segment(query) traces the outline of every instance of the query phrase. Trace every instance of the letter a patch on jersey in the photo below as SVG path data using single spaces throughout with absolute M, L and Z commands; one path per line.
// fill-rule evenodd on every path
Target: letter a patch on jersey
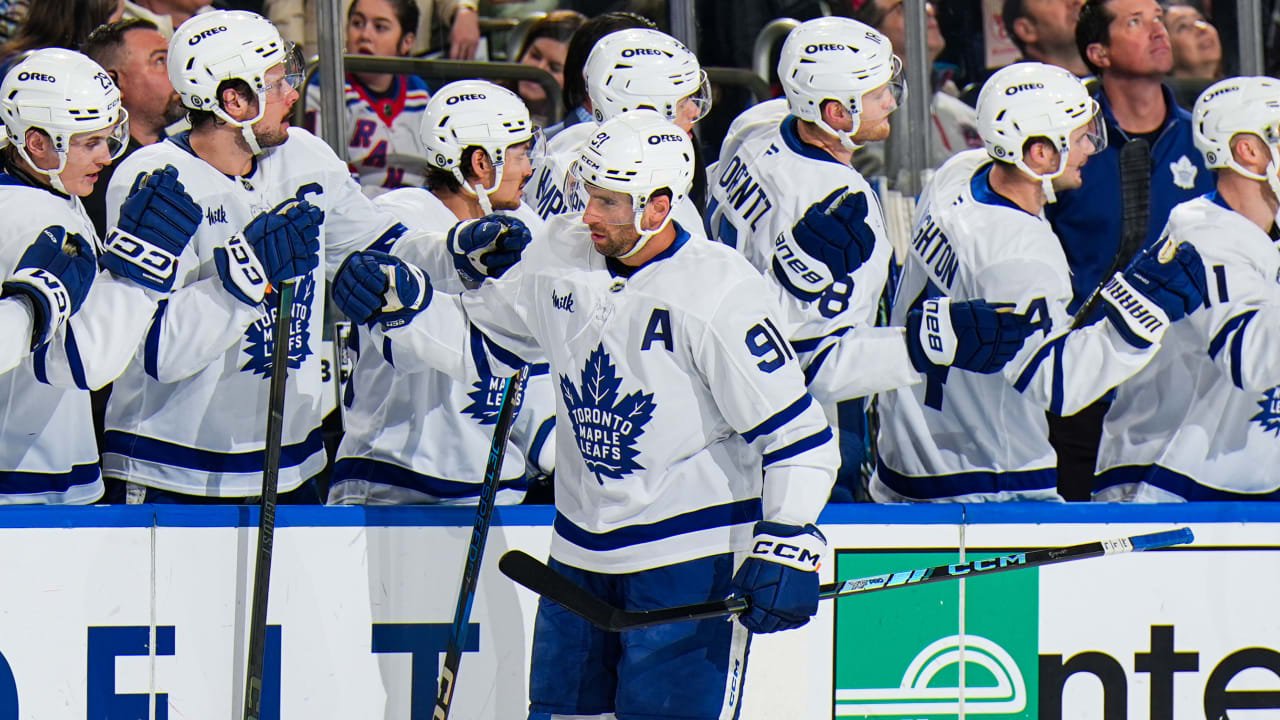
M 619 398 L 621 381 L 609 356 L 601 344 L 590 355 L 582 372 L 580 390 L 568 376 L 560 376 L 560 386 L 571 420 L 577 446 L 589 470 L 602 485 L 605 478 L 618 479 L 644 467 L 635 460 L 640 451 L 634 446 L 650 420 L 656 407 L 651 393 L 646 394 L 639 390 Z

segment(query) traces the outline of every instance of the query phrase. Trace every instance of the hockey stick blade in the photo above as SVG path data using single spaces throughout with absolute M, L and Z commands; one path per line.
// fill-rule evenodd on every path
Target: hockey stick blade
M 996 573 L 1120 553 L 1145 551 L 1194 542 L 1192 530 L 1185 528 L 1063 547 L 1012 553 L 978 561 L 910 570 L 853 579 L 821 586 L 819 598 L 824 600 L 849 595 Z M 735 597 L 675 607 L 644 611 L 630 611 L 615 607 L 578 586 L 542 562 L 521 551 L 513 550 L 505 554 L 499 564 L 500 570 L 515 582 L 558 604 L 603 630 L 619 632 L 669 623 L 726 616 L 744 611 L 749 607 L 748 599 Z

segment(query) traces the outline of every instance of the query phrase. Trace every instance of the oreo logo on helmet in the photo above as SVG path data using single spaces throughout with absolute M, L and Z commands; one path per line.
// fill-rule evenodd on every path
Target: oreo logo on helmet
M 486 98 L 486 95 L 479 93 L 471 93 L 467 94 L 462 94 L 449 97 L 446 101 L 446 105 L 453 105 L 461 102 L 473 100 L 481 100 Z
M 845 45 L 836 43 L 820 43 L 816 44 L 811 44 L 805 47 L 805 53 L 808 54 L 827 51 L 845 50 L 849 49 Z
M 216 27 L 207 29 L 195 35 L 188 40 L 189 45 L 194 46 L 203 40 L 214 35 L 227 31 L 227 26 L 218 26 Z
M 21 71 L 17 77 L 18 81 L 31 80 L 41 81 L 51 83 L 55 83 L 57 82 L 55 77 L 47 74 L 31 71 Z
M 649 136 L 647 143 L 654 146 L 665 142 L 678 142 L 683 138 L 680 135 L 668 133 L 658 134 Z
M 1011 96 L 1026 90 L 1041 89 L 1045 88 L 1044 84 L 1039 82 L 1034 82 L 1032 83 L 1022 83 L 1010 86 L 1005 90 L 1005 94 Z
M 663 51 L 651 48 L 628 48 L 621 51 L 621 57 L 628 58 L 638 55 L 655 56 L 660 56 L 666 54 Z

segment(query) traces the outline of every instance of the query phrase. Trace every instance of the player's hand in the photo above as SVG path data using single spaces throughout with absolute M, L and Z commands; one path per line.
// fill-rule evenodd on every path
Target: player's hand
M 259 214 L 245 228 L 243 234 L 252 247 L 270 282 L 274 284 L 309 274 L 319 263 L 319 231 L 324 219 L 324 211 L 304 199 L 290 199 L 281 203 L 271 210 Z
M 431 302 L 432 290 L 430 280 L 422 270 L 394 256 L 378 251 L 361 251 L 352 254 L 345 259 L 335 276 L 332 291 L 332 299 L 342 312 L 354 322 L 371 324 L 379 320 L 385 329 L 397 327 L 407 323 Z
M 751 551 L 734 576 L 731 585 L 734 596 L 749 598 L 751 605 L 737 617 L 743 626 L 755 633 L 767 633 L 796 628 L 806 624 L 817 611 L 819 588 L 818 567 L 826 545 L 825 538 L 815 525 L 798 526 L 762 521 L 755 524 Z
M 792 294 L 804 300 L 813 300 L 834 280 L 847 277 L 858 269 L 871 255 L 875 249 L 876 235 L 867 222 L 868 202 L 865 192 L 850 192 L 846 185 L 810 206 L 792 229 L 790 242 L 784 234 L 778 239 L 773 261 L 775 275 Z
M 459 273 L 470 282 L 481 283 L 486 277 L 495 278 L 499 277 L 519 260 L 522 252 L 531 240 L 531 234 L 523 222 L 512 216 L 493 214 L 477 220 L 472 220 L 457 224 L 448 232 L 447 245 Z
M 176 277 L 179 257 L 198 228 L 203 217 L 201 208 L 191 197 L 178 179 L 178 171 L 173 165 L 166 165 L 163 169 L 138 174 L 127 197 L 121 206 L 118 223 L 107 235 L 100 264 L 115 275 L 129 279 L 149 289 L 167 293 L 172 288 Z
M 256 306 L 263 302 L 269 284 L 266 272 L 253 249 L 242 234 L 236 234 L 225 241 L 224 246 L 213 249 L 215 266 L 219 276 L 228 292 L 238 300 L 251 306 Z
M 3 284 L 0 297 L 19 296 L 27 298 L 35 315 L 31 348 L 35 349 L 46 342 L 69 317 L 79 309 L 88 293 L 96 274 L 96 262 L 92 246 L 80 234 L 68 233 L 62 226 L 50 226 L 41 232 L 34 243 L 23 253 L 12 275 Z
M 1201 257 L 1191 244 L 1181 243 L 1162 260 L 1161 252 L 1149 246 L 1136 256 L 1125 271 L 1114 276 L 1102 290 L 1106 315 L 1128 342 L 1136 347 L 1145 348 L 1160 340 L 1169 322 L 1175 322 L 1203 305 L 1207 291 L 1206 273 Z
M 1031 322 L 1027 315 L 1011 312 L 1008 306 L 1000 307 L 981 300 L 958 302 L 943 297 L 925 300 L 922 306 L 908 312 L 906 337 L 910 359 L 917 372 L 928 373 L 944 366 L 986 374 L 998 372 L 1020 351 L 1026 338 L 1042 328 L 1040 324 Z

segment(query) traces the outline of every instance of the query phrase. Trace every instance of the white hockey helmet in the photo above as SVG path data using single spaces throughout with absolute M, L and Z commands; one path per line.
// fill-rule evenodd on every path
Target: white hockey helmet
M 1280 82 L 1273 78 L 1244 76 L 1231 78 L 1217 82 L 1204 90 L 1195 103 L 1192 118 L 1193 141 L 1204 157 L 1206 166 L 1210 168 L 1229 168 L 1244 176 L 1257 180 L 1266 180 L 1276 195 L 1280 197 L 1280 181 L 1276 174 L 1280 166 Z M 1264 174 L 1260 175 L 1247 170 L 1236 161 L 1231 150 L 1231 141 L 1237 135 L 1243 133 L 1253 134 L 1262 139 L 1270 150 L 1272 160 Z
M 227 80 L 242 80 L 260 98 L 268 88 L 265 79 L 268 70 L 278 65 L 284 65 L 285 80 L 296 90 L 302 87 L 304 67 L 300 51 L 291 43 L 285 41 L 272 23 L 260 15 L 246 11 L 218 11 L 194 15 L 176 29 L 170 41 L 167 64 L 171 84 L 187 108 L 211 112 L 226 123 L 239 128 L 255 154 L 261 152 L 251 127 L 260 120 L 265 110 L 265 102 L 258 102 L 258 115 L 247 121 L 233 120 L 222 107 L 218 88 Z
M 632 224 L 640 236 L 634 247 L 621 257 L 626 258 L 637 254 L 653 235 L 663 230 L 672 219 L 671 211 L 657 228 L 646 230 L 641 227 L 645 208 L 656 191 L 667 190 L 671 193 L 670 204 L 672 209 L 688 195 L 694 176 L 694 152 L 691 140 L 686 132 L 653 110 L 641 109 L 624 113 L 601 124 L 581 152 L 579 159 L 571 166 L 569 186 L 586 207 L 585 185 L 591 185 L 607 190 L 626 194 L 631 199 L 633 214 Z
M 53 187 L 63 193 L 68 192 L 59 177 L 65 166 L 73 135 L 113 128 L 107 146 L 113 160 L 123 154 L 129 138 L 128 114 L 122 105 L 120 91 L 104 69 L 84 54 L 60 48 L 48 48 L 34 51 L 6 74 L 0 87 L 0 115 L 3 119 L 7 139 L 32 169 L 49 177 Z M 59 167 L 49 170 L 38 168 L 26 152 L 26 132 L 34 127 L 49 135 L 59 158 Z
M 420 125 L 420 136 L 427 151 L 428 163 L 440 169 L 450 171 L 466 191 L 476 196 L 486 214 L 493 212 L 488 196 L 501 184 L 507 150 L 510 146 L 534 140 L 533 145 L 538 145 L 539 131 L 532 124 L 528 110 L 521 98 L 510 90 L 486 81 L 474 80 L 460 80 L 448 84 L 431 95 Z M 495 176 L 492 186 L 486 188 L 479 182 L 470 186 L 461 167 L 465 149 L 477 145 L 487 153 L 495 168 Z
M 584 75 L 596 122 L 603 122 L 624 112 L 644 107 L 652 108 L 674 122 L 680 117 L 680 112 L 689 102 L 698 111 L 693 123 L 706 116 L 712 105 L 709 82 L 695 55 L 674 37 L 653 29 L 635 28 L 617 31 L 604 36 L 593 48 L 584 67 Z
M 1034 62 L 1019 62 L 1000 69 L 987 80 L 980 93 L 977 105 L 978 128 L 988 154 L 994 159 L 1010 163 L 1027 175 L 1041 181 L 1048 203 L 1056 200 L 1051 181 L 1063 173 L 1068 163 L 1072 132 L 1087 126 L 1086 137 L 1093 146 L 1092 155 L 1102 151 L 1107 146 L 1107 137 L 1099 106 L 1079 79 L 1065 68 Z M 1059 154 L 1059 167 L 1052 172 L 1043 174 L 1034 172 L 1025 162 L 1023 155 L 1027 142 L 1035 138 L 1043 138 L 1051 142 Z
M 902 74 L 900 61 L 894 54 L 890 40 L 870 26 L 849 18 L 821 17 L 800 24 L 787 37 L 782 48 L 778 71 L 791 114 L 817 125 L 825 131 L 838 137 L 843 147 L 852 150 L 859 146 L 852 139 L 859 129 L 865 94 L 886 85 L 899 106 L 906 99 L 906 87 Z M 851 131 L 839 131 L 832 128 L 822 119 L 822 104 L 828 100 L 842 103 L 854 118 Z

